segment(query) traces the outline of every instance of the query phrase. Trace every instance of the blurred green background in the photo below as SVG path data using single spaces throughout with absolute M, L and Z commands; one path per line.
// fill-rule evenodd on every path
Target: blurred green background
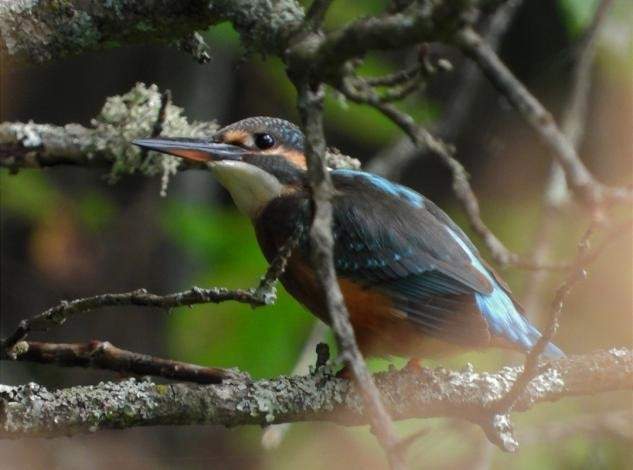
M 17 322 L 65 298 L 145 287 L 156 292 L 168 292 L 192 286 L 254 287 L 266 267 L 248 220 L 238 214 L 223 190 L 204 172 L 184 172 L 173 178 L 165 198 L 159 196 L 160 181 L 128 175 L 112 186 L 98 170 L 60 168 L 0 175 L 1 270 L 0 329 L 4 336 Z M 190 118 L 228 123 L 250 115 L 275 115 L 297 121 L 294 90 L 279 59 L 246 57 L 231 26 L 226 23 L 204 33 L 211 47 L 212 62 L 201 66 L 184 54 L 165 46 L 136 46 L 82 56 L 27 70 L 2 70 L 2 120 L 89 124 L 107 96 L 124 93 L 138 81 L 172 90 L 174 101 Z M 0 442 L 0 468 L 109 468 L 114 464 L 134 468 L 334 469 L 383 467 L 385 459 L 368 429 L 347 429 L 331 425 L 307 423 L 293 426 L 278 449 L 265 452 L 260 445 L 261 428 L 222 429 L 211 427 L 156 428 L 106 432 L 71 439 Z M 108 340 L 121 347 L 207 365 L 238 367 L 259 378 L 291 373 L 315 320 L 281 289 L 277 304 L 256 311 L 243 304 L 204 305 L 165 312 L 139 308 L 107 309 L 74 320 L 61 329 L 33 337 L 57 341 Z M 515 416 L 522 449 L 512 456 L 489 447 L 476 427 L 443 419 L 398 423 L 402 435 L 424 428 L 430 431 L 411 448 L 412 468 L 514 468 L 518 469 L 631 468 L 631 422 L 624 423 L 628 436 L 589 426 L 589 431 L 576 423 L 631 409 L 631 394 L 618 393 L 562 400 Z M 486 82 L 479 82 L 464 121 L 446 132 L 470 174 L 487 223 L 509 247 L 527 253 L 534 241 L 550 158 L 528 127 Z M 599 41 L 586 133 L 580 155 L 600 179 L 609 184 L 630 184 L 633 161 L 633 67 L 632 4 L 627 0 L 616 0 Z M 500 55 L 557 117 L 567 100 L 576 41 L 590 20 L 598 2 L 586 0 L 525 1 L 501 44 Z M 633 344 L 632 295 L 632 241 L 629 235 L 619 238 L 590 269 L 590 277 L 570 295 L 556 342 L 569 354 Z M 402 136 L 396 127 L 372 110 L 346 102 L 329 92 L 325 114 L 328 142 L 365 162 Z M 452 59 L 455 71 L 430 82 L 425 91 L 408 98 L 401 106 L 430 127 L 439 123 L 465 64 L 453 50 L 432 44 L 432 52 Z M 450 190 L 450 176 L 438 162 L 422 154 L 408 165 L 402 181 L 434 199 L 465 229 L 468 225 Z M 0 363 L 1 383 L 37 382 L 58 386 L 118 378 L 103 372 Z M 553 257 L 563 260 L 575 254 L 575 242 L 589 223 L 580 209 L 572 207 L 557 220 Z M 386 1 L 335 1 L 325 23 L 331 29 L 359 16 L 384 11 Z M 519 362 L 520 356 L 492 351 L 426 362 L 460 369 L 467 361 L 484 370 Z M 369 55 L 361 70 L 368 75 L 382 74 L 411 59 L 406 51 Z M 531 315 L 540 326 L 561 275 L 552 274 Z M 529 273 L 510 268 L 502 273 L 521 299 Z M 386 367 L 386 360 L 371 360 L 372 370 Z

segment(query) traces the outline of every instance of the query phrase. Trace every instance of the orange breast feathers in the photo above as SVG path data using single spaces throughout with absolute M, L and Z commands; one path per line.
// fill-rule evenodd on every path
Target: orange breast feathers
M 364 355 L 373 356 L 432 357 L 460 352 L 460 347 L 426 336 L 413 322 L 409 321 L 407 315 L 394 307 L 391 300 L 387 295 L 354 282 L 346 278 L 338 277 L 339 283 L 359 346 Z M 318 286 L 314 272 L 308 264 L 298 256 L 292 255 L 287 270 L 281 280 L 288 291 L 314 314 L 329 324 L 324 300 L 320 295 L 321 290 Z

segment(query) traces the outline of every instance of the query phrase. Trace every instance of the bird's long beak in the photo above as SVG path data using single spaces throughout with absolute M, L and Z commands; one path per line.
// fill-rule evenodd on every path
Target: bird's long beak
M 224 160 L 240 160 L 243 154 L 247 153 L 246 150 L 238 146 L 228 144 L 212 142 L 202 139 L 172 138 L 148 138 L 149 139 L 135 139 L 132 143 L 142 148 L 168 154 L 188 160 L 206 162 L 210 162 Z

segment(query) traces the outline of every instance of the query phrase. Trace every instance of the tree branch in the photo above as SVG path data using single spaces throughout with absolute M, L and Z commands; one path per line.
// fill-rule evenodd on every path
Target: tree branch
M 147 175 L 162 174 L 165 180 L 178 169 L 192 167 L 183 163 L 180 159 L 152 152 L 145 159 L 142 152 L 130 143 L 133 139 L 155 134 L 158 130 L 163 135 L 170 135 L 205 139 L 219 128 L 215 122 L 188 122 L 180 108 L 171 104 L 170 100 L 163 96 L 155 85 L 147 86 L 138 82 L 129 92 L 108 98 L 99 114 L 92 121 L 92 127 L 88 128 L 77 124 L 63 126 L 29 123 L 0 123 L 0 166 L 16 172 L 23 168 L 38 168 L 65 165 L 110 168 L 111 178 L 139 171 Z
M 472 229 L 481 237 L 494 259 L 503 266 L 508 265 L 513 265 L 528 269 L 562 269 L 564 265 L 549 265 L 542 264 L 536 265 L 529 260 L 521 257 L 507 248 L 486 225 L 481 218 L 479 202 L 469 182 L 469 176 L 462 164 L 454 156 L 454 148 L 440 139 L 434 136 L 422 126 L 416 124 L 412 117 L 391 104 L 383 103 L 372 89 L 365 82 L 362 78 L 355 76 L 349 76 L 341 81 L 334 84 L 346 97 L 355 102 L 366 104 L 375 108 L 387 117 L 403 131 L 421 152 L 429 152 L 438 158 L 451 172 L 453 183 L 453 191 L 461 204 L 467 216 Z
M 13 360 L 66 367 L 79 367 L 114 371 L 128 375 L 161 377 L 173 380 L 181 380 L 203 384 L 219 383 L 224 380 L 233 379 L 249 380 L 250 376 L 235 369 L 227 369 L 206 367 L 152 356 L 121 349 L 106 341 L 93 340 L 87 343 L 52 343 L 24 341 L 17 343 L 13 350 L 13 358 L 8 355 L 4 349 L 0 349 L 0 360 Z
M 512 73 L 496 54 L 474 30 L 467 28 L 459 31 L 455 38 L 457 44 L 468 57 L 475 61 L 494 86 L 509 100 L 523 117 L 533 128 L 549 148 L 564 170 L 569 184 L 580 199 L 591 206 L 601 205 L 605 203 L 621 201 L 633 202 L 633 191 L 628 188 L 612 188 L 605 186 L 596 180 L 579 158 L 574 147 L 568 138 L 561 132 L 552 116 Z
M 122 293 L 113 293 L 102 294 L 90 297 L 75 299 L 71 301 L 63 301 L 59 304 L 29 319 L 22 320 L 16 330 L 0 344 L 0 347 L 9 351 L 31 331 L 46 331 L 51 327 L 61 325 L 73 316 L 103 307 L 129 305 L 157 307 L 167 309 L 205 303 L 218 303 L 231 300 L 258 306 L 265 304 L 264 299 L 253 290 L 238 289 L 232 290 L 225 288 L 217 287 L 205 289 L 196 286 L 186 291 L 163 295 L 150 293 L 143 289 Z
M 131 305 L 157 307 L 167 309 L 182 306 L 188 306 L 205 303 L 218 303 L 230 300 L 249 304 L 254 307 L 273 304 L 276 299 L 275 285 L 278 279 L 284 272 L 288 261 L 302 234 L 303 228 L 298 226 L 292 235 L 281 248 L 269 266 L 258 287 L 254 289 L 229 289 L 221 287 L 204 288 L 194 287 L 186 291 L 163 295 L 149 293 L 145 288 L 129 292 L 113 294 L 109 293 L 63 302 L 29 319 L 22 320 L 17 328 L 5 339 L 0 342 L 0 349 L 9 355 L 13 355 L 12 349 L 32 331 L 45 331 L 54 326 L 62 325 L 72 316 L 99 308 L 111 306 Z
M 572 76 L 571 89 L 561 122 L 562 130 L 578 152 L 587 119 L 587 114 L 591 85 L 591 72 L 594 61 L 599 32 L 606 18 L 606 14 L 611 4 L 611 0 L 602 0 L 598 6 L 591 23 L 581 40 Z M 550 257 L 555 229 L 558 224 L 560 210 L 569 202 L 570 197 L 564 171 L 557 161 L 552 161 L 543 197 L 541 213 L 537 231 L 534 237 L 533 250 L 533 258 L 535 262 L 540 263 L 547 262 Z M 523 301 L 526 311 L 534 315 L 541 309 L 540 300 L 547 276 L 546 271 L 535 271 L 526 281 Z
M 339 353 L 346 366 L 350 369 L 355 381 L 358 385 L 372 429 L 386 453 L 392 470 L 406 468 L 404 457 L 398 445 L 398 438 L 391 419 L 382 402 L 378 391 L 357 344 L 343 296 L 338 283 L 333 256 L 334 242 L 332 234 L 332 210 L 331 199 L 334 189 L 325 161 L 325 142 L 323 134 L 322 111 L 324 94 L 321 83 L 315 85 L 310 83 L 310 77 L 296 76 L 295 81 L 298 91 L 298 103 L 306 139 L 306 152 L 309 168 L 308 172 L 315 209 L 310 231 L 311 260 L 323 293 L 335 338 L 339 347 Z
M 51 391 L 35 384 L 16 386 L 0 385 L 0 438 L 47 437 L 73 435 L 109 428 L 124 428 L 155 425 L 218 424 L 228 426 L 306 421 L 329 421 L 345 425 L 360 425 L 368 422 L 357 388 L 349 381 L 332 377 L 327 368 L 320 368 L 314 376 L 297 376 L 255 381 L 229 380 L 216 385 L 173 384 L 165 385 L 131 379 L 116 383 L 104 383 L 94 386 L 83 386 Z M 386 408 L 395 419 L 449 416 L 479 423 L 484 412 L 509 390 L 522 367 L 506 367 L 495 373 L 478 373 L 467 367 L 459 372 L 439 368 L 434 370 L 424 368 L 417 372 L 408 367 L 400 371 L 375 374 L 375 380 Z M 633 351 L 626 349 L 613 349 L 564 359 L 548 364 L 548 368 L 531 382 L 516 403 L 515 411 L 525 411 L 540 403 L 554 401 L 566 397 L 633 389 Z

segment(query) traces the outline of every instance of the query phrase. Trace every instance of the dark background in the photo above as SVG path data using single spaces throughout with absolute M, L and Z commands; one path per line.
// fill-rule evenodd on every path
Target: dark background
M 195 285 L 254 286 L 265 267 L 248 222 L 236 213 L 228 198 L 207 173 L 186 171 L 173 178 L 165 198 L 159 196 L 159 180 L 130 175 L 109 186 L 100 170 L 57 168 L 44 171 L 23 171 L 15 177 L 1 172 L 0 209 L 1 237 L 0 336 L 6 335 L 19 321 L 67 298 L 141 288 L 164 293 Z M 84 55 L 43 66 L 19 70 L 2 70 L 1 120 L 89 124 L 108 96 L 125 93 L 138 81 L 172 90 L 173 99 L 191 120 L 217 120 L 221 125 L 252 115 L 274 115 L 297 121 L 293 90 L 278 59 L 245 58 L 234 30 L 223 24 L 207 33 L 212 62 L 200 66 L 189 56 L 168 46 L 137 46 Z M 366 468 L 383 465 L 381 451 L 368 431 L 320 424 L 295 425 L 279 449 L 267 452 L 260 447 L 260 428 L 225 429 L 199 426 L 111 431 L 69 439 L 0 442 L 0 468 L 110 468 L 114 465 L 136 468 Z M 314 320 L 284 293 L 276 306 L 254 311 L 242 304 L 209 305 L 167 312 L 142 308 L 105 309 L 73 319 L 62 328 L 32 337 L 54 341 L 107 340 L 123 348 L 209 365 L 237 366 L 260 378 L 290 372 Z M 480 199 L 484 219 L 507 245 L 521 253 L 529 250 L 537 228 L 541 195 L 549 170 L 550 156 L 518 114 L 484 80 L 462 126 L 447 131 Z M 587 126 L 580 154 L 592 171 L 607 184 L 631 183 L 633 111 L 633 46 L 630 2 L 616 1 L 598 46 Z M 592 1 L 526 1 L 502 43 L 500 55 L 517 75 L 557 117 L 567 99 L 576 38 L 590 16 Z M 568 354 L 633 344 L 631 237 L 626 235 L 613 244 L 590 270 L 590 278 L 573 292 L 565 310 L 557 342 Z M 606 434 L 596 436 L 575 433 L 560 442 L 527 442 L 518 455 L 508 456 L 495 450 L 483 461 L 496 468 L 623 468 L 630 465 L 630 443 Z M 400 135 L 393 125 L 368 108 L 343 104 L 331 94 L 326 107 L 327 142 L 365 162 Z M 472 468 L 486 449 L 477 429 L 436 420 L 401 423 L 402 433 L 429 426 L 435 430 L 413 447 L 414 462 L 437 468 Z M 548 404 L 517 417 L 517 429 L 538 436 L 540 427 L 606 411 L 632 408 L 630 394 L 609 394 Z M 451 192 L 449 174 L 436 160 L 421 155 L 408 165 L 402 181 L 436 201 L 465 228 L 465 219 Z M 1 362 L 0 382 L 11 385 L 33 381 L 50 386 L 91 383 L 119 378 L 110 373 Z M 454 91 L 463 65 L 454 51 L 432 48 L 452 59 L 455 71 L 429 83 L 427 90 L 403 104 L 422 121 L 436 122 Z M 555 257 L 564 258 L 575 254 L 575 242 L 589 222 L 579 208 L 570 208 L 560 219 L 556 235 Z M 335 2 L 326 22 L 332 27 L 358 15 L 382 10 L 383 2 Z M 467 360 L 490 370 L 519 358 L 494 351 L 441 360 L 440 364 L 460 368 Z M 394 52 L 367 57 L 365 71 L 379 75 L 406 57 Z M 528 273 L 512 269 L 503 272 L 520 299 Z M 541 303 L 546 308 L 561 277 L 552 275 Z M 372 368 L 385 367 L 383 361 L 372 361 Z

